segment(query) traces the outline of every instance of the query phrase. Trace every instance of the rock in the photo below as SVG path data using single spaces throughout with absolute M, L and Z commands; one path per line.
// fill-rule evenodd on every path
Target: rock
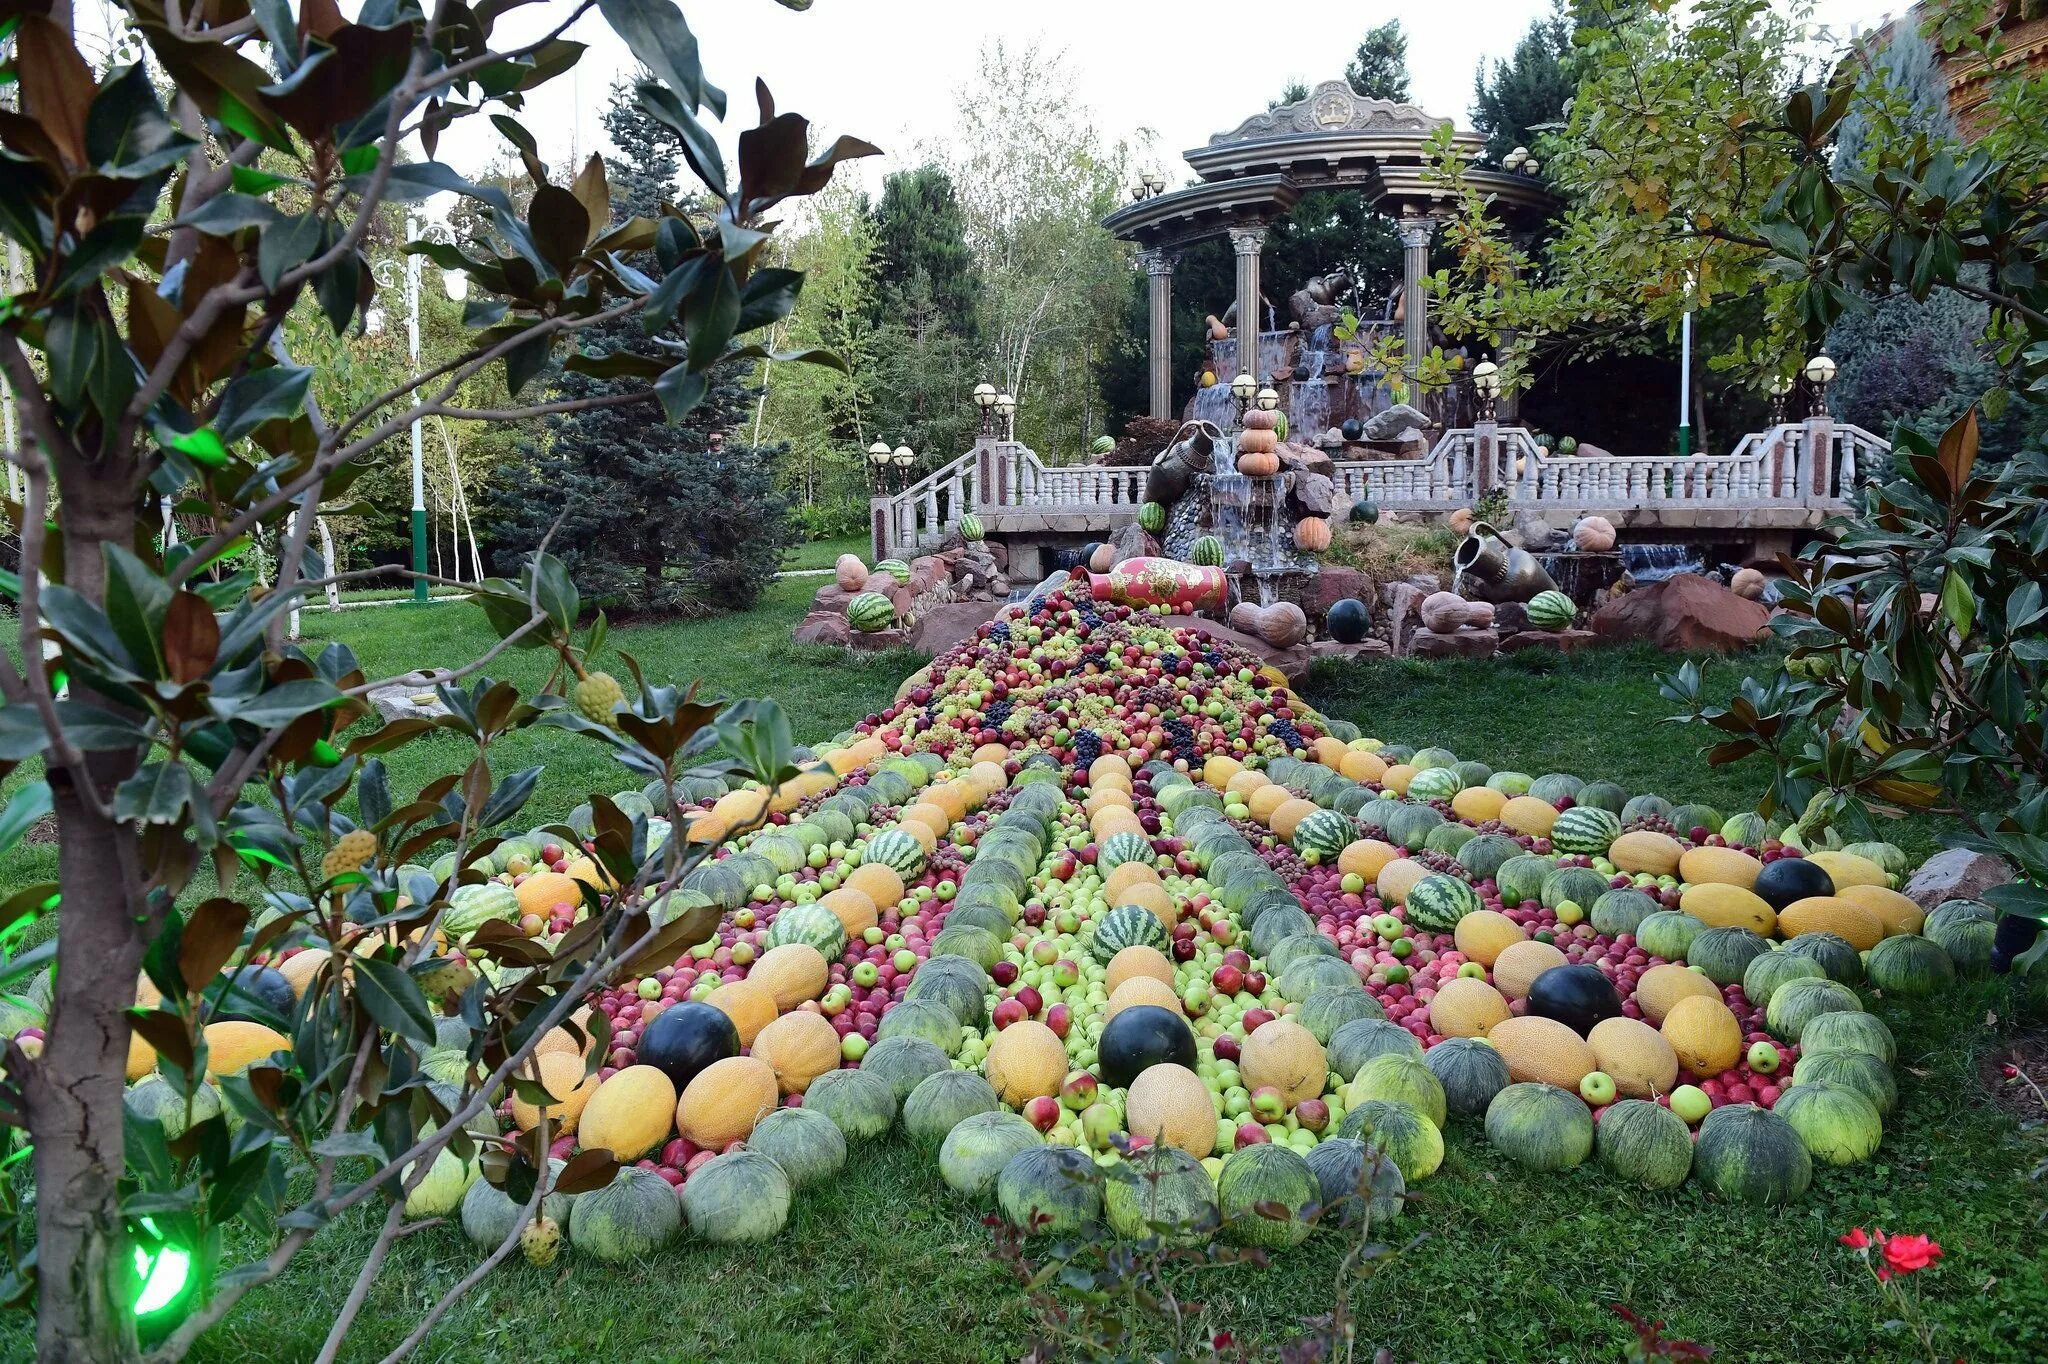
M 901 585 L 892 573 L 885 570 L 870 572 L 862 587 L 861 591 L 888 593 L 895 589 L 899 589 Z
M 1425 628 L 1415 631 L 1410 641 L 1409 652 L 1415 656 L 1426 658 L 1457 657 L 1485 658 L 1496 654 L 1500 644 L 1499 634 L 1492 629 L 1467 629 L 1445 634 Z
M 1141 557 L 1157 557 L 1161 552 L 1158 543 L 1134 521 L 1117 529 L 1108 540 L 1114 555 L 1110 568 L 1127 559 Z
M 1530 629 L 1526 604 L 1518 602 L 1496 603 L 1494 609 L 1494 626 L 1505 636 L 1522 632 Z
M 1318 572 L 1310 600 L 1311 614 L 1320 620 L 1336 602 L 1349 598 L 1370 601 L 1372 593 L 1372 584 L 1369 578 L 1359 570 L 1337 565 L 1325 565 Z
M 1539 552 L 1553 548 L 1562 537 L 1559 531 L 1539 515 L 1524 512 L 1517 515 L 1513 525 L 1513 532 L 1520 546 L 1533 552 Z
M 843 612 L 833 613 L 814 611 L 803 619 L 792 631 L 792 637 L 796 642 L 841 647 L 848 645 L 852 632 Z
M 1328 454 L 1318 447 L 1293 443 L 1283 443 L 1278 452 L 1283 468 L 1317 475 L 1326 478 L 1334 478 L 1334 462 Z
M 852 632 L 847 642 L 854 650 L 875 652 L 912 646 L 910 628 L 900 627 L 869 633 Z
M 1589 629 L 1568 629 L 1561 631 L 1520 630 L 1502 637 L 1500 644 L 1500 653 L 1513 653 L 1527 649 L 1548 648 L 1564 653 L 1574 653 L 1599 644 L 1599 636 Z
M 376 711 L 387 721 L 410 718 L 438 718 L 452 713 L 433 690 L 439 675 L 435 669 L 416 670 L 395 680 L 390 684 L 369 693 L 367 698 Z M 424 701 L 416 698 L 426 696 Z
M 1980 900 L 1987 890 L 2014 880 L 2012 868 L 2000 858 L 1962 848 L 1952 848 L 1933 855 L 1912 874 L 1902 892 L 1928 913 L 1943 902 L 1952 899 Z
M 1644 639 L 1672 652 L 1714 651 L 1729 652 L 1748 648 L 1767 632 L 1768 611 L 1761 605 L 1738 596 L 1716 581 L 1694 574 L 1678 574 L 1666 580 L 1614 596 L 1595 612 L 1590 627 L 1604 638 L 1622 640 Z
M 1406 440 L 1409 432 L 1427 428 L 1430 424 L 1429 417 L 1407 404 L 1395 404 L 1375 414 L 1364 422 L 1360 438 L 1367 441 Z
M 917 616 L 910 630 L 910 645 L 921 652 L 934 655 L 942 653 L 970 637 L 982 625 L 993 619 L 1001 608 L 1000 602 L 980 601 L 945 603 L 930 607 Z
M 1594 459 L 1613 459 L 1612 453 L 1604 448 L 1587 442 L 1581 441 L 1569 458 Z
M 1330 517 L 1336 513 L 1336 494 L 1333 480 L 1323 474 L 1304 470 L 1296 474 L 1289 496 L 1289 507 L 1301 516 Z
M 982 541 L 987 553 L 1001 573 L 1007 574 L 1010 564 L 1010 554 L 1006 545 L 996 541 Z
M 1404 652 L 1403 643 L 1405 632 L 1417 618 L 1425 594 L 1411 583 L 1403 582 L 1387 585 L 1386 600 L 1390 638 L 1394 652 Z
M 922 556 L 912 562 L 910 578 L 906 586 L 914 598 L 923 596 L 942 583 L 949 581 L 951 576 L 946 563 L 935 556 Z
M 1338 659 L 1369 658 L 1376 659 L 1389 657 L 1392 653 L 1387 644 L 1377 639 L 1369 639 L 1354 643 L 1344 643 L 1326 639 L 1314 641 L 1308 646 L 1311 654 L 1317 660 L 1329 658 Z
M 861 587 L 849 590 L 836 586 L 829 586 L 818 589 L 808 610 L 812 614 L 830 613 L 843 616 L 852 599 L 860 593 Z
M 1405 581 L 1425 595 L 1442 590 L 1440 579 L 1436 574 L 1423 572 L 1410 575 Z

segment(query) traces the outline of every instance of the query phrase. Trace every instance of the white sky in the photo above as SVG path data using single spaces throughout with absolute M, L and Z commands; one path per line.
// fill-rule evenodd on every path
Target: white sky
M 1161 168 L 1174 185 L 1189 175 L 1178 154 L 1262 109 L 1291 77 L 1310 83 L 1339 77 L 1361 33 L 1397 16 L 1409 36 L 1408 61 L 1416 103 L 1466 125 L 1476 65 L 1508 56 L 1533 17 L 1549 10 L 1549 0 L 1381 0 L 1357 6 L 1245 4 L 1240 0 L 816 0 L 809 12 L 793 12 L 770 0 L 683 0 L 709 76 L 731 98 L 724 143 L 754 121 L 753 77 L 765 77 L 781 108 L 802 113 L 827 132 L 861 135 L 891 155 L 863 163 L 861 172 L 872 188 L 886 171 L 913 162 L 919 141 L 943 141 L 954 124 L 956 100 L 983 44 L 993 38 L 1065 49 L 1080 97 L 1108 141 L 1155 130 Z M 561 77 L 533 97 L 523 118 L 550 161 L 603 148 L 602 113 L 612 79 L 631 64 L 624 47 L 593 10 L 568 36 L 591 43 L 575 78 Z M 486 123 L 472 120 L 443 140 L 441 155 L 465 170 L 475 170 L 505 145 Z M 1841 31 L 1873 27 L 1900 4 L 1895 0 L 1816 0 L 1815 21 Z M 550 0 L 509 15 L 500 25 L 501 40 L 558 23 L 563 0 Z

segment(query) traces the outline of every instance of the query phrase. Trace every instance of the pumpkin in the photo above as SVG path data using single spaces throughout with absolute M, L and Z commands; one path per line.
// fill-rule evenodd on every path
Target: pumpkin
M 550 1052 L 537 1060 L 538 1082 L 555 1101 L 546 1106 L 545 1113 L 555 1124 L 554 1136 L 574 1135 L 583 1111 L 601 1085 L 595 1073 L 586 1076 L 584 1059 L 575 1053 Z M 513 1122 L 522 1132 L 538 1126 L 543 1115 L 543 1107 L 524 1098 L 515 1086 L 511 1103 Z
M 784 1015 L 762 1029 L 751 1050 L 751 1056 L 770 1065 L 781 1094 L 803 1094 L 817 1077 L 838 1068 L 842 1058 L 839 1033 L 822 1013 L 799 1010 Z
M 1331 529 L 1327 519 L 1319 517 L 1304 517 L 1295 524 L 1294 537 L 1297 548 L 1310 553 L 1320 553 L 1328 549 L 1331 543 Z
M 676 1100 L 674 1086 L 662 1071 L 650 1065 L 635 1065 L 619 1070 L 602 1082 L 583 1107 L 579 1122 L 579 1140 L 584 1149 L 607 1149 L 621 1162 L 631 1162 L 656 1149 L 666 1140 L 673 1125 Z
M 1278 472 L 1279 462 L 1277 455 L 1269 452 L 1241 452 L 1237 459 L 1237 467 L 1240 473 L 1250 477 L 1268 477 Z
M 765 1058 L 742 1056 L 718 1061 L 699 1073 L 689 1084 L 673 1108 L 674 1124 L 679 1134 L 701 1147 L 718 1150 L 734 1141 L 745 1140 L 762 1117 L 777 1108 L 781 1091 L 776 1071 Z
M 822 953 L 808 943 L 794 942 L 771 948 L 754 963 L 746 979 L 768 989 L 779 1012 L 787 1012 L 806 1000 L 818 999 L 827 986 L 829 967 Z
M 1597 516 L 1586 516 L 1574 525 L 1572 535 L 1574 547 L 1582 552 L 1604 553 L 1613 549 L 1617 538 L 1615 527 L 1605 518 Z
M 1278 412 L 1255 407 L 1247 409 L 1242 415 L 1240 425 L 1246 431 L 1277 432 L 1281 416 Z
M 869 576 L 869 569 L 858 556 L 849 553 L 838 557 L 835 569 L 835 581 L 840 590 L 850 593 L 857 592 L 863 588 Z

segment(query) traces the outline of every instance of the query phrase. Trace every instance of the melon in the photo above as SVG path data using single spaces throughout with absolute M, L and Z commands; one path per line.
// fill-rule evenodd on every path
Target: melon
M 511 1100 L 513 1123 L 521 1131 L 531 1130 L 539 1124 L 544 1113 L 554 1122 L 553 1134 L 557 1136 L 574 1135 L 582 1112 L 599 1087 L 598 1077 L 593 1073 L 586 1077 L 584 1060 L 579 1054 L 557 1051 L 539 1057 L 535 1063 L 538 1084 L 552 1098 L 544 1110 L 539 1103 L 531 1102 L 514 1087 Z
M 1186 1151 L 1197 1159 L 1208 1155 L 1215 1146 L 1218 1116 L 1213 1098 L 1196 1073 L 1183 1065 L 1163 1064 L 1149 1067 L 1130 1085 L 1125 1102 L 1125 1127 L 1135 1137 L 1141 1137 Z
M 858 938 L 879 923 L 879 913 L 876 903 L 865 891 L 843 884 L 837 888 L 821 896 L 817 903 L 832 911 L 839 920 L 849 939 Z
M 760 1032 L 751 1051 L 752 1057 L 769 1065 L 781 1095 L 803 1094 L 818 1077 L 838 1069 L 842 1058 L 840 1035 L 822 1013 L 800 1010 L 783 1015 Z
M 1384 902 L 1390 905 L 1403 905 L 1411 889 L 1431 873 L 1421 863 L 1405 858 L 1398 858 L 1388 863 L 1381 869 L 1375 882 L 1375 888 Z
M 1297 1007 L 1294 1017 L 1320 1043 L 1327 1047 L 1339 1028 L 1352 1021 L 1384 1019 L 1384 1009 L 1370 993 L 1354 986 L 1324 986 L 1314 990 Z
M 1884 886 L 1858 884 L 1844 887 L 1838 891 L 1837 897 L 1867 910 L 1876 915 L 1887 937 L 1920 934 L 1924 925 L 1924 917 L 1917 903 L 1897 891 Z
M 1583 1038 L 1571 1028 L 1556 1020 L 1534 1016 L 1511 1018 L 1493 1028 L 1487 1040 L 1502 1053 L 1514 1081 L 1536 1081 L 1574 1091 L 1585 1075 L 1598 1068 L 1597 1056 Z
M 203 1028 L 206 1072 L 209 1079 L 217 1081 L 224 1076 L 245 1074 L 252 1065 L 268 1060 L 273 1053 L 292 1050 L 291 1041 L 282 1034 L 262 1024 L 249 1021 L 231 1020 L 211 1023 Z
M 1399 851 L 1390 844 L 1376 839 L 1365 839 L 1348 844 L 1339 854 L 1338 865 L 1340 873 L 1358 875 L 1369 883 L 1375 882 L 1386 865 L 1399 857 Z
M 1497 869 L 1494 877 L 1503 905 L 1517 907 L 1533 902 L 1540 902 L 1542 882 L 1555 867 L 1554 860 L 1546 856 L 1525 853 L 1511 858 Z
M 1548 837 L 1559 816 L 1554 806 L 1548 801 L 1532 794 L 1515 796 L 1506 801 L 1497 817 L 1503 825 L 1517 833 L 1538 837 Z
M 1589 919 L 1596 933 L 1611 938 L 1634 936 L 1643 920 L 1653 914 L 1661 911 L 1661 902 L 1641 891 L 1630 887 L 1610 888 L 1597 897 L 1589 909 Z
M 1693 939 L 1706 929 L 1706 924 L 1691 914 L 1682 911 L 1662 910 L 1646 917 L 1639 924 L 1635 934 L 1637 945 L 1646 953 L 1672 963 L 1684 960 Z
M 1863 1098 L 1880 1117 L 1891 1114 L 1897 1103 L 1896 1081 L 1888 1065 L 1878 1056 L 1862 1051 L 1833 1050 L 1805 1053 L 1799 1058 L 1784 1094 L 1813 1085 L 1824 1085 L 1855 1092 Z M 1829 1015 L 1826 1017 L 1858 1017 L 1854 1015 Z
M 781 1108 L 763 1117 L 747 1140 L 747 1148 L 767 1156 L 781 1167 L 793 1189 L 800 1189 L 829 1180 L 843 1168 L 847 1153 L 846 1137 L 831 1117 L 807 1107 Z
M 744 978 L 719 985 L 703 1001 L 731 1018 L 738 1033 L 741 1048 L 750 1048 L 761 1031 L 779 1015 L 773 994 L 765 986 Z
M 1507 836 L 1498 834 L 1481 834 L 1466 841 L 1456 852 L 1457 861 L 1469 871 L 1475 880 L 1492 880 L 1507 862 L 1526 854 L 1519 842 Z
M 1825 978 L 1825 974 L 1818 963 L 1808 957 L 1781 950 L 1772 950 L 1760 954 L 1751 961 L 1744 971 L 1741 983 L 1745 999 L 1756 1007 L 1767 1008 L 1771 997 L 1783 986 L 1797 980 Z
M 1303 1242 L 1314 1229 L 1313 1215 L 1321 1196 L 1320 1182 L 1301 1154 L 1286 1145 L 1268 1143 L 1249 1146 L 1226 1157 L 1216 1185 L 1223 1230 L 1227 1238 L 1242 1245 L 1282 1249 Z
M 124 1096 L 124 1107 L 128 1115 L 144 1123 L 153 1122 L 161 1126 L 166 1141 L 174 1141 L 190 1127 L 220 1114 L 223 1106 L 219 1090 L 207 1082 L 197 1085 L 189 1099 L 162 1076 L 152 1075 L 129 1087 Z
M 1508 1002 L 1497 989 L 1480 979 L 1454 977 L 1442 983 L 1427 1008 L 1432 1030 L 1447 1038 L 1469 1038 L 1484 1037 L 1492 1027 L 1510 1017 Z
M 1819 964 L 1827 978 L 1852 986 L 1864 978 L 1860 952 L 1846 940 L 1833 933 L 1815 932 L 1796 936 L 1785 942 L 1781 950 L 1806 957 Z
M 1834 893 L 1839 897 L 1844 888 L 1852 886 L 1889 887 L 1891 875 L 1879 863 L 1847 850 L 1818 850 L 1807 853 L 1805 860 L 1818 867 L 1827 874 L 1834 887 Z
M 1067 1070 L 1066 1046 L 1050 1026 L 1033 1019 L 1024 1019 L 998 1032 L 987 1054 L 984 1073 L 1002 1103 L 1019 1109 L 1033 1097 L 1057 1095 Z
M 1683 1120 L 1661 1105 L 1639 1098 L 1628 1098 L 1615 1103 L 1601 1113 L 1595 1128 L 1596 1145 L 1602 1166 L 1613 1175 L 1647 1189 L 1662 1190 L 1676 1187 L 1687 1178 L 1693 1156 L 1691 1134 Z
M 1594 807 L 1575 806 L 1557 815 L 1548 834 L 1558 851 L 1570 854 L 1599 856 L 1608 852 L 1612 844 L 1622 837 L 1622 821 L 1611 812 Z M 1676 852 L 1671 855 L 1671 865 L 1675 868 Z
M 1846 940 L 1859 952 L 1870 950 L 1885 937 L 1883 921 L 1872 911 L 1853 902 L 1833 896 L 1815 896 L 1796 900 L 1778 912 L 1778 931 L 1788 937 L 1815 932 L 1832 933 Z
M 1669 1094 L 1675 1086 L 1680 1061 L 1671 1043 L 1657 1029 L 1638 1019 L 1616 1017 L 1603 1020 L 1592 1028 L 1586 1038 L 1600 1069 L 1614 1080 L 1618 1093 L 1638 1100 Z
M 1889 936 L 1870 950 L 1864 963 L 1869 984 L 1886 994 L 1906 998 L 1924 997 L 1940 993 L 1952 986 L 1957 976 L 1956 966 L 1949 953 L 1933 940 L 1915 935 Z
M 1407 1184 L 1395 1162 L 1355 1138 L 1330 1137 L 1318 1143 L 1304 1158 L 1319 1182 L 1321 1211 L 1319 1225 L 1353 1227 L 1369 1215 L 1371 1226 L 1380 1226 L 1400 1216 Z
M 1784 1090 L 1771 1111 L 1793 1126 L 1813 1159 L 1827 1165 L 1841 1166 L 1865 1160 L 1876 1152 L 1882 1137 L 1882 1121 L 1878 1110 L 1864 1094 L 1850 1086 L 1811 1078 Z
M 1694 938 L 1687 954 L 1688 964 L 1699 970 L 1717 985 L 1726 986 L 1740 983 L 1749 965 L 1755 958 L 1773 950 L 1765 938 L 1745 927 L 1711 927 Z
M 847 1070 L 842 1068 L 819 1076 L 805 1092 L 803 1107 L 806 1111 L 823 1113 L 834 1122 L 849 1141 L 871 1140 L 886 1134 L 894 1122 L 899 1102 L 889 1082 L 868 1069 Z
M 905 1131 L 916 1144 L 935 1149 L 941 1145 L 954 1126 L 972 1114 L 995 1111 L 1001 1105 L 993 1086 L 978 1073 L 947 1068 L 923 1079 L 903 1102 L 901 1114 Z
M 1522 927 L 1499 911 L 1481 909 L 1464 915 L 1457 923 L 1453 934 L 1457 950 L 1488 968 L 1493 968 L 1501 953 L 1515 944 L 1525 941 L 1526 935 Z
M 523 1213 L 525 1204 L 513 1201 L 504 1191 L 478 1177 L 468 1185 L 461 1202 L 458 1219 L 464 1235 L 474 1246 L 494 1252 L 512 1235 L 514 1226 Z M 566 1226 L 580 1196 L 550 1192 L 543 1197 L 539 1215 Z M 549 1162 L 551 1179 L 558 1177 L 565 1164 L 563 1160 L 553 1159 Z
M 962 1023 L 948 1006 L 931 999 L 914 999 L 906 997 L 884 1015 L 876 1031 L 877 1041 L 911 1038 L 928 1042 L 938 1047 L 949 1057 L 957 1052 L 962 1042 Z
M 675 1126 L 679 1134 L 702 1148 L 719 1149 L 734 1141 L 746 1140 L 760 1119 L 776 1109 L 782 1091 L 775 1068 L 761 1056 L 741 1056 L 716 1062 L 694 1077 L 674 1105 Z
M 1608 846 L 1606 855 L 1619 871 L 1629 874 L 1647 873 L 1659 876 L 1673 875 L 1677 871 L 1686 848 L 1675 838 L 1659 831 L 1639 830 L 1622 834 Z
M 1137 1242 L 1157 1237 L 1164 1245 L 1185 1247 L 1204 1244 L 1220 1226 L 1221 1215 L 1216 1182 L 1195 1155 L 1171 1145 L 1155 1145 L 1136 1152 L 1110 1167 L 1103 1188 L 1103 1207 L 1108 1226 L 1118 1235 Z
M 1597 808 L 1619 815 L 1626 805 L 1629 798 L 1627 793 L 1616 783 L 1609 781 L 1595 781 L 1582 786 L 1573 797 L 1574 804 Z
M 1327 1069 L 1325 1048 L 1308 1029 L 1292 1019 L 1281 1017 L 1264 1024 L 1244 1039 L 1238 1069 L 1247 1090 L 1270 1086 L 1279 1090 L 1290 1108 L 1306 1099 L 1318 1097 L 1322 1093 Z M 1347 975 L 1352 970 L 1347 963 L 1336 963 Z
M 1734 848 L 1713 846 L 1701 846 L 1686 850 L 1680 857 L 1677 870 L 1679 878 L 1690 885 L 1725 884 L 1747 890 L 1751 888 L 1764 864 L 1753 855 Z
M 1691 885 L 1680 896 L 1680 910 L 1710 928 L 1740 928 L 1766 937 L 1777 930 L 1778 915 L 1768 903 L 1751 891 L 1739 885 L 1717 882 Z
M 1554 910 L 1567 901 L 1575 902 L 1583 908 L 1592 903 L 1609 888 L 1609 880 L 1590 868 L 1573 866 L 1556 868 L 1544 878 L 1538 898 L 1544 907 Z
M 609 1185 L 576 1196 L 568 1218 L 568 1238 L 577 1251 L 598 1260 L 616 1263 L 646 1255 L 667 1245 L 679 1232 L 684 1214 L 675 1190 L 654 1171 L 628 1166 L 618 1169 Z M 765 1157 L 754 1158 L 773 1167 Z
M 1485 1124 L 1487 1140 L 1510 1158 L 1537 1171 L 1555 1171 L 1577 1167 L 1591 1154 L 1595 1138 L 1593 1120 L 1583 1100 L 1575 1093 L 1544 1082 L 1524 1081 L 1509 1085 L 1496 1096 L 1487 1109 Z
M 1678 963 L 1664 963 L 1647 969 L 1637 980 L 1635 999 L 1643 1015 L 1653 1023 L 1661 1024 L 1678 1002 L 1686 998 L 1699 997 L 1720 1002 L 1720 992 L 1704 975 Z
M 1524 998 L 1536 979 L 1547 971 L 1566 964 L 1568 959 L 1562 950 L 1551 944 L 1529 939 L 1509 946 L 1499 954 L 1492 968 L 1493 983 L 1500 993 L 1512 1001 Z
M 1937 944 L 1949 955 L 1958 971 L 1965 976 L 1979 976 L 1989 972 L 1996 935 L 1996 912 L 1981 903 L 1965 900 L 1951 900 L 1939 905 L 1926 921 L 1923 931 L 1928 938 Z
M 1290 966 L 1304 957 L 1317 956 L 1335 959 L 1340 957 L 1340 951 L 1332 940 L 1311 929 L 1291 934 L 1280 940 L 1263 953 L 1269 978 L 1283 975 Z M 1273 916 L 1270 911 L 1261 918 L 1262 925 Z
M 1348 1110 L 1339 1128 L 1338 1136 L 1360 1140 L 1395 1163 L 1407 1184 L 1412 1186 L 1434 1174 L 1441 1164 L 1445 1150 L 1439 1127 L 1409 1105 L 1389 1100 L 1367 1100 Z
M 673 1084 L 662 1071 L 650 1065 L 635 1065 L 619 1070 L 603 1081 L 584 1106 L 579 1123 L 579 1140 L 584 1149 L 608 1149 L 622 1162 L 635 1160 L 658 1147 L 667 1139 L 676 1117 L 677 1098 Z M 773 1077 L 770 1071 L 767 1081 L 772 1095 Z
M 1860 1012 L 1863 1006 L 1852 988 L 1832 980 L 1801 980 L 1788 983 L 1774 994 L 1765 1014 L 1766 1026 L 1772 1035 L 1783 1041 L 1798 1043 L 1804 1028 L 1811 1019 L 1827 1012 Z
M 1507 802 L 1508 796 L 1484 785 L 1468 785 L 1452 797 L 1452 810 L 1459 818 L 1477 824 L 1498 819 Z
M 1176 1014 L 1184 1012 L 1180 998 L 1171 987 L 1150 976 L 1137 976 L 1122 983 L 1109 997 L 1105 1004 L 1101 1017 L 1104 1023 L 1109 1022 L 1125 1009 L 1142 1005 L 1163 1008 Z
M 766 1241 L 780 1232 L 787 1221 L 793 1182 L 782 1166 L 766 1154 L 752 1150 L 741 1150 L 718 1156 L 694 1171 L 682 1188 L 682 1208 L 694 1235 L 714 1245 Z
M 1423 1060 L 1443 1087 L 1447 1112 L 1454 1115 L 1477 1116 L 1483 1114 L 1495 1095 L 1513 1081 L 1507 1063 L 1496 1048 L 1475 1038 L 1448 1037 L 1424 1052 Z
M 1432 1125 L 1441 1128 L 1447 1116 L 1448 1106 L 1444 1086 L 1425 1061 L 1401 1054 L 1384 1054 L 1374 1058 L 1363 1065 L 1343 1090 L 1343 1101 L 1348 1110 L 1370 1101 L 1386 1101 L 1404 1104 L 1428 1119 Z
M 1801 1032 L 1799 1043 L 1804 1057 L 1835 1051 L 1861 1052 L 1877 1058 L 1888 1066 L 1896 1060 L 1896 1044 L 1889 1028 L 1880 1018 L 1865 1012 L 1839 1011 L 1821 1014 L 1808 1020 Z
M 939 1162 L 942 1176 L 948 1186 L 979 1203 L 991 1198 L 1002 1170 L 1017 1154 L 1042 1145 L 1042 1138 L 1035 1128 L 1020 1115 L 1001 1110 L 970 1115 L 955 1126 L 942 1143 Z
M 1661 1022 L 1661 1034 L 1674 1050 L 1681 1065 L 1702 1078 L 1717 1075 L 1735 1065 L 1742 1058 L 1743 1046 L 1741 1026 L 1732 1011 L 1718 997 L 1690 996 L 1677 1002 Z
M 987 1021 L 986 997 L 993 987 L 987 971 L 970 959 L 958 956 L 935 956 L 919 967 L 904 994 L 904 1001 L 936 1002 L 943 1005 L 960 1025 L 978 1029 Z
M 1729 1201 L 1756 1204 L 1791 1203 L 1803 1195 L 1811 1181 L 1812 1160 L 1797 1131 L 1782 1117 L 1754 1105 L 1729 1105 L 1711 1111 L 1700 1125 L 1694 1149 L 1693 1172 L 1711 1192 Z
M 1002 1169 L 996 1184 L 997 1201 L 1002 1215 L 1011 1225 L 1030 1234 L 1064 1236 L 1083 1231 L 1102 1216 L 1103 1182 L 1101 1170 L 1086 1153 L 1068 1146 L 1040 1145 L 1019 1151 Z
M 1350 1021 L 1338 1027 L 1331 1035 L 1325 1056 L 1330 1070 L 1348 1083 L 1368 1061 L 1382 1054 L 1402 1054 L 1423 1060 L 1425 1048 L 1412 1032 L 1396 1024 L 1377 1017 Z

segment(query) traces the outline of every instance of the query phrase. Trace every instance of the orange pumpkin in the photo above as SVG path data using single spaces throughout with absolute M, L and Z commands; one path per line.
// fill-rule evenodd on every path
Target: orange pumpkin
M 1270 428 L 1265 429 L 1246 429 L 1239 434 L 1236 447 L 1238 454 L 1254 453 L 1272 454 L 1277 452 L 1278 444 L 1277 433 Z
M 1241 452 L 1238 457 L 1237 466 L 1240 473 L 1253 477 L 1269 477 L 1279 470 L 1279 460 L 1275 453 Z
M 1295 543 L 1299 549 L 1313 553 L 1319 553 L 1329 548 L 1331 541 L 1331 529 L 1327 520 L 1319 517 L 1304 517 L 1295 525 Z

